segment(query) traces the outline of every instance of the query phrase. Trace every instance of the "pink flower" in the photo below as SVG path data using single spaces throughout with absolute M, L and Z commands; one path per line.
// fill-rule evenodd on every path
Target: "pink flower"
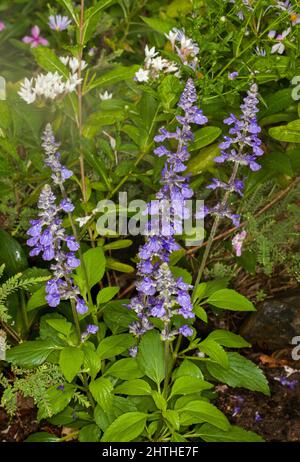
M 232 240 L 232 245 L 235 251 L 236 255 L 236 256 L 240 257 L 242 253 L 242 250 L 243 242 L 247 235 L 247 233 L 244 229 L 243 231 L 237 234 L 236 235 Z
M 30 44 L 32 48 L 34 48 L 40 45 L 46 46 L 48 45 L 48 41 L 44 38 L 40 36 L 40 29 L 39 27 L 35 25 L 31 30 L 31 36 L 27 36 L 23 37 L 22 41 L 27 44 Z
M 0 21 L 0 32 L 3 31 L 6 27 L 4 22 Z

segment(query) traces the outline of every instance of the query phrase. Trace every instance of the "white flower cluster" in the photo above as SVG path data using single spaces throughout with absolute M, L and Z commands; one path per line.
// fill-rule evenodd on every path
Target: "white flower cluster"
M 61 62 L 66 66 L 69 66 L 70 70 L 69 78 L 65 81 L 63 76 L 56 71 L 55 73 L 49 72 L 46 74 L 39 74 L 36 78 L 26 79 L 22 82 L 20 90 L 18 94 L 27 104 L 31 104 L 36 101 L 37 98 L 42 97 L 54 100 L 56 98 L 61 95 L 73 92 L 83 79 L 78 79 L 79 62 L 77 58 L 73 57 L 60 57 Z M 82 60 L 81 63 L 81 71 L 87 66 L 86 62 Z
M 150 50 L 146 44 L 145 50 L 145 54 L 144 67 L 138 70 L 135 75 L 135 80 L 139 82 L 147 82 L 150 78 L 155 79 L 160 77 L 161 73 L 175 73 L 176 76 L 179 76 L 179 71 L 176 63 L 161 57 L 154 47 L 150 48 Z
M 191 39 L 186 36 L 184 30 L 180 30 L 174 27 L 168 34 L 165 34 L 166 37 L 171 43 L 173 51 L 176 51 L 181 60 L 183 64 L 188 66 L 195 70 L 198 62 L 198 58 L 197 57 L 199 53 L 199 49 L 198 44 Z
M 160 77 L 161 73 L 173 73 L 178 77 L 180 76 L 180 72 L 176 63 L 161 57 L 154 47 L 150 48 L 146 44 L 145 51 L 144 67 L 142 67 L 135 73 L 135 80 L 139 82 L 147 82 L 150 78 L 155 79 Z M 186 36 L 184 30 L 180 30 L 174 27 L 168 34 L 165 34 L 166 38 L 171 42 L 172 50 L 176 52 L 183 64 L 188 66 L 195 70 L 197 66 L 199 50 L 198 44 Z

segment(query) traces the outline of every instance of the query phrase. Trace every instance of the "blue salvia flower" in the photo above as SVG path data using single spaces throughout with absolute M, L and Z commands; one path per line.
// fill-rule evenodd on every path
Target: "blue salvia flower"
M 229 194 L 233 192 L 243 195 L 244 181 L 236 178 L 237 172 L 239 166 L 247 166 L 253 171 L 260 170 L 260 166 L 256 158 L 262 156 L 264 152 L 261 147 L 261 141 L 258 136 L 261 130 L 257 122 L 256 114 L 258 111 L 258 88 L 256 84 L 252 84 L 241 106 L 241 115 L 238 119 L 234 114 L 224 120 L 224 123 L 231 126 L 229 130 L 229 136 L 225 136 L 223 141 L 219 146 L 221 153 L 215 159 L 216 163 L 231 162 L 234 166 L 233 171 L 228 183 L 219 180 L 213 177 L 211 184 L 206 187 L 209 189 L 215 189 L 220 188 L 226 191 L 225 196 L 226 200 L 211 208 L 205 207 L 195 215 L 199 218 L 210 214 L 222 218 L 226 217 L 232 220 L 234 226 L 239 226 L 239 215 L 231 213 L 227 205 L 227 199 Z
M 88 308 L 84 300 L 81 296 L 78 288 L 73 282 L 71 275 L 75 268 L 80 265 L 80 261 L 76 256 L 75 252 L 80 248 L 74 236 L 66 234 L 65 229 L 62 224 L 62 213 L 71 213 L 74 209 L 72 202 L 66 197 L 59 203 L 49 184 L 45 185 L 42 190 L 38 202 L 38 218 L 30 221 L 31 226 L 27 233 L 30 236 L 26 243 L 33 249 L 30 252 L 30 256 L 36 256 L 40 254 L 45 261 L 53 261 L 50 268 L 53 274 L 53 278 L 46 282 L 46 299 L 50 307 L 55 307 L 59 305 L 61 300 L 75 300 L 77 312 L 83 314 L 87 312 Z M 64 181 L 74 174 L 60 163 L 60 155 L 58 151 L 59 146 L 55 141 L 52 130 L 51 125 L 48 123 L 44 133 L 42 145 L 45 151 L 45 164 L 51 168 L 53 182 L 61 187 L 61 189 L 64 193 L 63 185 Z
M 189 185 L 189 178 L 182 174 L 187 168 L 185 164 L 189 157 L 187 146 L 193 139 L 191 124 L 204 125 L 208 120 L 196 105 L 197 95 L 193 81 L 189 78 L 177 106 L 184 111 L 184 115 L 178 115 L 176 118 L 180 125 L 174 132 L 170 132 L 164 127 L 159 130 L 159 134 L 154 138 L 155 142 L 160 143 L 170 140 L 177 140 L 177 147 L 176 152 L 161 143 L 154 151 L 157 156 L 166 156 L 166 161 L 162 173 L 162 187 L 156 195 L 156 201 L 152 201 L 148 206 L 148 212 L 151 217 L 151 221 L 148 225 L 148 236 L 145 243 L 140 249 L 138 255 L 140 260 L 137 266 L 138 270 L 137 295 L 131 301 L 129 307 L 137 313 L 138 321 L 130 325 L 130 331 L 137 336 L 141 336 L 147 331 L 153 328 L 150 318 L 158 318 L 163 321 L 164 326 L 161 333 L 163 340 L 169 340 L 178 334 L 189 336 L 193 333 L 192 328 L 185 324 L 176 330 L 171 328 L 172 315 L 179 315 L 186 319 L 194 318 L 193 308 L 189 292 L 192 286 L 186 283 L 180 278 L 175 278 L 170 270 L 169 261 L 172 252 L 180 248 L 174 237 L 178 224 L 188 213 L 185 206 L 185 201 L 193 196 L 193 192 Z M 169 221 L 160 228 L 160 224 L 164 215 L 164 205 L 171 214 Z

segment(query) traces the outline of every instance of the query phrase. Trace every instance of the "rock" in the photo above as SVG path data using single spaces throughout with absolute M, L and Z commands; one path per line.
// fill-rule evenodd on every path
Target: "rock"
M 241 327 L 240 334 L 251 343 L 257 345 L 261 348 L 272 351 L 292 347 L 291 341 L 293 337 L 300 336 L 300 291 L 267 300 L 258 308 L 257 312 L 251 314 Z

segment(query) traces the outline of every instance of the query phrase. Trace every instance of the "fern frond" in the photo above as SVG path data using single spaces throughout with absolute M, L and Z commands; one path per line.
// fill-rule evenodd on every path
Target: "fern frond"
M 47 281 L 50 277 L 38 277 L 25 279 L 21 280 L 22 274 L 23 273 L 17 273 L 17 274 L 8 279 L 0 288 L 0 304 L 3 304 L 9 295 L 20 289 L 26 290 L 30 288 L 30 286 L 34 285 L 34 284 L 43 282 Z
M 3 275 L 4 270 L 5 268 L 5 264 L 2 264 L 0 267 L 0 280 Z
M 86 396 L 82 394 L 82 393 L 77 390 L 74 394 L 73 397 L 75 401 L 76 401 L 82 406 L 86 408 L 90 407 L 90 403 L 86 397 Z

